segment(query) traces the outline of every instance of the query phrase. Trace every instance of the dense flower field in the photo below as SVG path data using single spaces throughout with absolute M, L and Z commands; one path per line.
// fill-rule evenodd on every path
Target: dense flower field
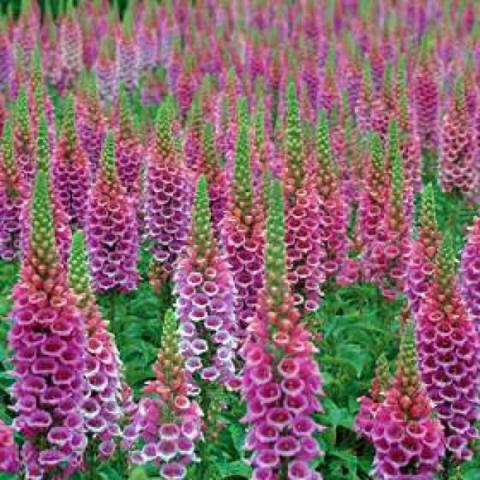
M 105 0 L 42 2 L 22 0 L 19 9 L 3 12 L 0 29 L 0 479 L 335 480 L 480 480 L 480 28 L 480 3 L 475 0 L 131 0 L 122 8 Z

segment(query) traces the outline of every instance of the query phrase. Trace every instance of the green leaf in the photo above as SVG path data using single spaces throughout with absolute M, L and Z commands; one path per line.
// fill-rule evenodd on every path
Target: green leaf
M 244 449 L 244 443 L 246 434 L 243 428 L 239 425 L 233 422 L 228 429 L 231 435 L 233 443 L 237 452 L 240 456 L 243 455 Z
M 327 398 L 322 401 L 324 407 L 327 413 L 321 417 L 323 423 L 330 426 L 335 427 L 341 426 L 349 430 L 353 430 L 353 417 L 347 409 L 337 406 L 331 399 Z
M 101 464 L 97 471 L 94 473 L 103 480 L 121 480 L 125 478 L 125 477 L 118 472 L 113 466 L 106 464 Z
M 133 469 L 133 470 L 128 478 L 130 479 L 128 480 L 148 480 L 149 478 L 146 472 L 145 471 L 142 467 L 137 467 Z
M 218 466 L 222 478 L 228 478 L 232 476 L 238 476 L 244 478 L 250 479 L 252 475 L 252 468 L 242 461 L 238 460 L 240 461 L 236 461 L 228 463 L 219 463 Z
M 364 367 L 368 363 L 368 359 L 369 355 L 358 345 L 350 344 L 346 344 L 340 346 L 337 352 L 339 357 L 352 368 L 358 378 L 360 378 L 362 374 Z

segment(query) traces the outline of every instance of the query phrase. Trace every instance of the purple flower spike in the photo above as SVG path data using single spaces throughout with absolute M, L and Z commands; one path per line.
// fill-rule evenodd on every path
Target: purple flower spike
M 113 133 L 109 133 L 105 141 L 101 170 L 98 178 L 90 192 L 86 226 L 86 236 L 89 255 L 89 267 L 92 278 L 94 289 L 99 292 L 107 292 L 115 289 L 125 292 L 131 291 L 136 288 L 138 281 L 137 262 L 139 238 L 136 222 L 136 213 L 117 177 L 115 162 L 115 150 Z

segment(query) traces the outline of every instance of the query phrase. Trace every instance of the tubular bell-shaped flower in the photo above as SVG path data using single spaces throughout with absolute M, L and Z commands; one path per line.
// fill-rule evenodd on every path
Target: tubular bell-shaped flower
M 471 441 L 479 435 L 474 425 L 478 418 L 480 375 L 480 354 L 478 333 L 473 322 L 468 316 L 464 305 L 461 300 L 455 272 L 455 257 L 450 242 L 450 238 L 446 237 L 437 255 L 434 279 L 419 310 L 416 330 L 420 369 L 429 396 L 434 404 L 445 430 L 446 448 L 458 463 L 472 458 L 472 451 L 469 445 Z
M 16 473 L 20 469 L 19 452 L 14 440 L 13 429 L 0 420 L 0 472 L 7 473 Z
M 316 349 L 311 341 L 310 334 L 300 322 L 300 315 L 295 307 L 287 279 L 283 192 L 280 182 L 274 180 L 269 197 L 269 209 L 265 255 L 265 283 L 260 295 L 257 313 L 251 327 L 251 334 L 242 351 L 245 361 L 242 390 L 247 406 L 247 413 L 243 421 L 249 425 L 245 448 L 252 451 L 253 479 L 297 478 L 320 479 L 320 474 L 312 470 L 308 463 L 322 453 L 313 435 L 321 428 L 311 416 L 322 410 L 318 397 L 322 394 L 322 378 L 313 355 Z
M 248 131 L 246 124 L 242 124 L 238 136 L 234 178 L 228 206 L 221 227 L 221 235 L 227 258 L 234 279 L 237 297 L 237 318 L 241 337 L 245 336 L 245 328 L 251 321 L 255 312 L 259 290 L 263 283 L 263 245 L 264 241 L 263 222 L 263 208 L 261 200 L 255 196 L 253 189 L 251 167 L 251 159 L 249 154 Z
M 195 458 L 195 443 L 201 439 L 202 413 L 197 403 L 187 396 L 190 389 L 184 358 L 179 351 L 178 322 L 170 309 L 166 314 L 163 325 L 162 344 L 157 360 L 153 368 L 156 378 L 145 386 L 145 393 L 131 422 L 124 430 L 123 446 L 131 451 L 129 460 L 136 465 L 151 462 L 159 467 L 161 477 L 167 480 L 182 479 L 186 476 L 186 468 Z
M 480 335 L 480 218 L 477 218 L 469 233 L 462 255 L 461 264 L 461 292 L 471 318 L 474 322 Z
M 388 361 L 384 353 L 378 359 L 376 364 L 374 377 L 372 381 L 368 395 L 363 396 L 358 399 L 360 406 L 359 411 L 355 419 L 355 431 L 369 441 L 372 442 L 372 432 L 374 425 L 375 415 L 380 405 L 385 399 L 385 394 L 392 384 L 392 378 L 389 367 Z
M 190 173 L 185 167 L 182 159 L 178 157 L 172 131 L 173 115 L 173 106 L 169 98 L 160 105 L 157 113 L 155 133 L 152 145 L 147 154 L 147 173 L 145 193 L 145 218 L 148 238 L 153 242 L 152 254 L 153 258 L 151 280 L 156 288 L 165 282 L 173 272 L 175 262 L 187 244 L 191 213 L 192 191 L 192 183 Z
M 83 314 L 76 308 L 76 299 L 69 289 L 66 271 L 60 261 L 55 239 L 55 229 L 47 174 L 41 168 L 36 179 L 31 206 L 31 226 L 29 230 L 28 250 L 23 260 L 20 278 L 13 292 L 14 307 L 11 313 L 12 325 L 9 335 L 9 342 L 12 349 L 15 381 L 11 391 L 16 414 L 15 427 L 25 439 L 22 449 L 22 458 L 29 478 L 34 479 L 46 478 L 47 472 L 63 473 L 67 477 L 80 467 L 86 444 L 82 406 L 85 400 L 85 331 Z
M 186 369 L 193 378 L 193 384 L 200 386 L 205 382 L 217 382 L 233 388 L 236 382 L 235 373 L 235 350 L 237 346 L 237 328 L 235 314 L 235 289 L 232 274 L 227 263 L 219 249 L 212 230 L 208 193 L 208 186 L 205 178 L 202 174 L 198 183 L 192 221 L 190 240 L 184 253 L 179 258 L 174 276 L 177 299 L 177 313 L 181 326 L 181 351 L 186 359 Z
M 418 231 L 418 236 L 416 240 L 412 240 L 411 244 L 410 257 L 408 263 L 407 270 L 406 293 L 414 320 L 417 320 L 417 316 L 424 298 L 432 283 L 435 269 L 435 260 L 441 241 L 441 236 L 438 228 L 435 211 L 435 200 L 432 184 L 428 184 L 422 192 Z
M 98 443 L 93 443 L 100 458 L 110 458 L 116 447 L 114 438 L 120 435 L 120 428 L 119 424 L 122 414 L 120 401 L 122 392 L 121 375 L 121 363 L 113 335 L 108 330 L 108 323 L 103 319 L 97 306 L 95 297 L 90 286 L 86 249 L 84 238 L 81 232 L 77 231 L 73 237 L 71 253 L 69 264 L 69 282 L 72 290 L 77 296 L 77 307 L 84 315 L 87 339 L 86 344 L 86 355 L 85 372 L 88 394 L 82 408 L 85 419 L 85 426 L 88 433 L 94 440 L 98 439 Z
M 88 159 L 79 143 L 77 137 L 75 119 L 75 108 L 73 95 L 69 95 L 66 99 L 64 105 L 62 134 L 57 148 L 53 165 L 53 178 L 56 191 L 65 211 L 69 215 L 71 224 L 83 227 L 85 224 L 85 200 L 88 195 L 90 180 L 90 175 Z
M 125 292 L 131 291 L 136 288 L 138 281 L 137 262 L 139 242 L 136 215 L 132 204 L 119 181 L 116 169 L 115 158 L 115 139 L 113 133 L 109 132 L 106 137 L 103 149 L 100 171 L 97 179 L 90 191 L 87 207 L 87 217 L 85 230 L 89 256 L 89 267 L 92 278 L 94 290 L 103 293 L 116 289 Z
M 435 473 L 438 469 L 445 450 L 443 429 L 440 420 L 434 417 L 434 410 L 425 388 L 421 382 L 418 373 L 413 323 L 408 322 L 404 328 L 397 364 L 397 368 L 392 385 L 384 394 L 385 398 L 376 408 L 373 413 L 367 436 L 375 448 L 374 471 L 378 478 L 384 480 L 396 480 L 402 478 L 421 478 L 425 480 L 433 480 Z
M 20 217 L 22 201 L 22 196 L 20 174 L 19 169 L 15 160 L 13 135 L 11 122 L 7 121 L 4 128 L 3 136 L 1 142 L 0 159 L 0 258 L 6 261 L 12 261 L 18 256 L 20 244 Z

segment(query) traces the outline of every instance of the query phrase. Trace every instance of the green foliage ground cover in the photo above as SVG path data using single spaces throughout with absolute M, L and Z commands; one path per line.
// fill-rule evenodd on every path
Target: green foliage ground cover
M 349 287 L 327 287 L 321 308 L 306 319 L 316 336 L 317 358 L 325 379 L 324 414 L 318 419 L 326 427 L 319 437 L 325 456 L 318 459 L 319 466 L 326 480 L 358 480 L 370 478 L 373 452 L 365 442 L 361 442 L 353 430 L 353 422 L 358 409 L 357 399 L 368 390 L 377 358 L 382 354 L 386 355 L 392 370 L 399 346 L 399 317 L 405 304 L 404 298 L 393 302 L 386 301 L 374 286 L 369 284 L 357 284 Z M 134 294 L 101 296 L 98 300 L 105 318 L 109 319 L 124 363 L 126 380 L 132 386 L 137 399 L 146 380 L 153 378 L 151 367 L 162 340 L 162 319 L 165 312 L 175 301 L 168 287 L 159 294 L 154 293 L 147 279 L 149 257 L 148 246 L 143 247 L 140 263 L 143 280 Z M 189 479 L 248 479 L 251 475 L 250 467 L 244 460 L 243 444 L 246 430 L 240 420 L 245 413 L 243 404 L 235 394 L 229 394 L 219 400 L 229 406 L 219 414 L 216 423 L 222 427 L 214 439 L 203 443 L 199 451 L 203 461 L 189 468 Z M 0 262 L 0 418 L 8 423 L 12 421 L 8 389 L 11 382 L 9 356 L 7 340 L 9 326 L 10 292 L 17 279 L 19 264 Z M 457 252 L 462 248 L 467 228 L 478 213 L 478 207 L 468 205 L 460 198 L 436 191 L 438 220 L 442 231 L 450 231 L 453 235 Z M 86 474 L 78 474 L 73 478 L 88 480 L 135 480 L 158 479 L 154 470 L 127 467 L 124 454 L 118 452 L 114 459 L 90 469 Z M 461 471 L 450 472 L 444 476 L 445 480 L 480 480 L 480 445 L 477 445 L 476 460 L 465 465 Z M 15 479 L 19 477 L 0 474 L 0 480 Z

